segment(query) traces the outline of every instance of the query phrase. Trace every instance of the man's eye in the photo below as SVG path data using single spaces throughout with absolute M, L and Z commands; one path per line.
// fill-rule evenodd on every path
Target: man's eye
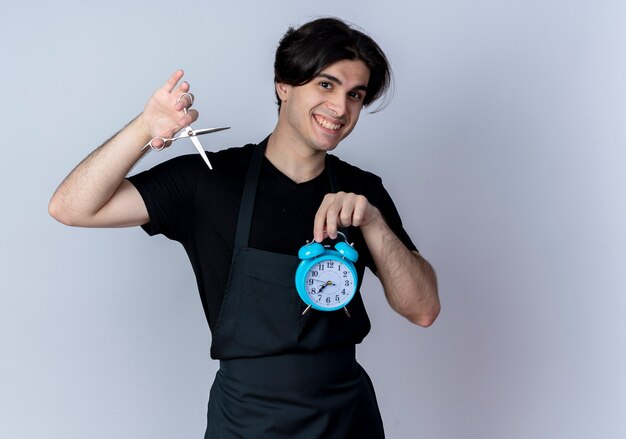
M 357 92 L 350 92 L 349 95 L 352 98 L 356 100 L 361 100 L 362 96 L 361 97 L 361 93 Z

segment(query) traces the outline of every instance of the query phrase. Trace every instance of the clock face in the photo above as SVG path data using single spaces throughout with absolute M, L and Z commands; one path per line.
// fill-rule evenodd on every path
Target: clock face
M 354 272 L 343 260 L 334 258 L 329 259 L 321 258 L 313 262 L 313 264 L 306 273 L 304 281 L 306 293 L 314 307 L 330 310 L 341 308 L 351 300 L 356 290 L 356 281 Z

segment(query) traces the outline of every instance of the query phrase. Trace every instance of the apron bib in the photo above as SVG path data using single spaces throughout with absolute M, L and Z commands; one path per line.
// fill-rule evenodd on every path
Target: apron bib
M 370 324 L 359 292 L 350 303 L 350 318 L 343 311 L 321 312 L 310 310 L 302 316 L 305 306 L 295 290 L 294 275 L 300 260 L 297 256 L 280 254 L 248 247 L 257 187 L 267 139 L 254 149 L 247 174 L 240 208 L 230 272 L 224 298 L 212 337 L 211 356 L 221 362 L 210 392 L 205 439 L 256 438 L 384 438 L 382 422 L 370 379 L 355 359 L 355 344 L 361 341 L 369 330 Z M 330 160 L 325 160 L 333 192 L 337 190 L 336 178 Z

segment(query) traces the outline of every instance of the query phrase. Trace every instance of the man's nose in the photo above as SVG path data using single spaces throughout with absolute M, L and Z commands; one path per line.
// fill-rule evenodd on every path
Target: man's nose
M 342 93 L 336 93 L 331 96 L 328 101 L 328 108 L 333 112 L 336 117 L 343 117 L 346 111 L 347 105 L 347 97 Z

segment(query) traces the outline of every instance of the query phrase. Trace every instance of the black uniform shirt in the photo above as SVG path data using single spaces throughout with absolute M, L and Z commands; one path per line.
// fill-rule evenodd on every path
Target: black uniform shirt
M 142 227 L 151 235 L 162 234 L 184 246 L 193 267 L 206 317 L 212 331 L 216 322 L 228 278 L 240 201 L 246 174 L 254 145 L 250 144 L 239 148 L 232 148 L 208 154 L 214 170 L 210 170 L 197 154 L 177 157 L 129 178 L 141 194 L 149 214 L 150 222 Z M 313 238 L 313 221 L 324 195 L 330 192 L 330 181 L 327 170 L 312 180 L 297 184 L 283 174 L 264 158 L 256 200 L 249 247 L 285 254 L 297 255 L 298 249 Z M 333 161 L 340 190 L 363 195 L 380 210 L 390 227 L 411 251 L 416 248 L 404 230 L 398 213 L 380 178 L 329 155 L 328 159 Z M 349 236 L 359 254 L 357 269 L 361 280 L 365 265 L 376 273 L 376 268 L 359 229 L 350 227 Z

